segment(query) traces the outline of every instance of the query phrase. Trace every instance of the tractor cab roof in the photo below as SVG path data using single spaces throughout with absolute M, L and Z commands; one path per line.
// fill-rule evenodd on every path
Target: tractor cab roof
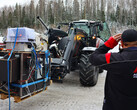
M 91 21 L 84 19 L 77 21 L 73 21 L 74 25 L 76 23 L 88 23 L 93 24 L 98 22 L 94 21 Z

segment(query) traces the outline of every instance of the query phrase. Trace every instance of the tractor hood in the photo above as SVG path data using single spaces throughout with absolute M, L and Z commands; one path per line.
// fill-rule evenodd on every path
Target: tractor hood
M 48 35 L 49 39 L 48 40 L 49 44 L 53 43 L 51 42 L 58 39 L 58 37 L 62 37 L 60 38 L 65 37 L 69 35 L 65 32 L 61 30 L 57 29 L 52 29 L 52 28 L 48 30 L 49 36 Z

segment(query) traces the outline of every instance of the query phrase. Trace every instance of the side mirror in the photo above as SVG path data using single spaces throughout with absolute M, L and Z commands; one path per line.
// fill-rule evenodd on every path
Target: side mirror
M 61 26 L 59 25 L 56 27 L 59 29 L 61 29 Z

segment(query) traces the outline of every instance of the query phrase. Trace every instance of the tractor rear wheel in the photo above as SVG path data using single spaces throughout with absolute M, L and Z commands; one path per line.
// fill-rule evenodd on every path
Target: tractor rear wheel
M 89 61 L 88 55 L 81 54 L 83 55 L 80 56 L 82 56 L 80 60 L 79 66 L 79 70 L 80 82 L 83 86 L 92 86 L 96 85 L 96 84 L 98 80 L 99 68 L 95 66 L 92 65 Z

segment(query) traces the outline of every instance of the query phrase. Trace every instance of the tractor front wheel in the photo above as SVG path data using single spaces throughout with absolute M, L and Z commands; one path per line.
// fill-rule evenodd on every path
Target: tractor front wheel
M 98 80 L 99 68 L 95 66 L 92 65 L 89 61 L 88 55 L 86 55 L 82 54 L 81 57 L 79 65 L 79 69 L 80 83 L 84 86 L 92 86 L 96 85 L 96 84 Z

